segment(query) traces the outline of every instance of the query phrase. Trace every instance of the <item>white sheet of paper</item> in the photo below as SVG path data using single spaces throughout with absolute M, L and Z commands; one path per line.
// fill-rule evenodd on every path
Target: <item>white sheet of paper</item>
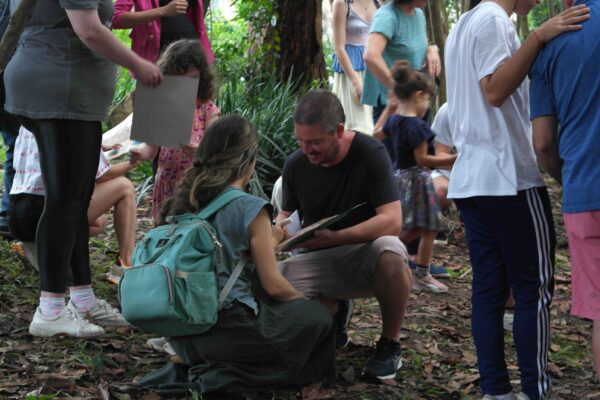
M 295 210 L 288 218 L 292 219 L 291 220 L 290 224 L 287 226 L 288 230 L 288 234 L 291 235 L 297 232 L 302 228 L 298 210 Z
M 181 148 L 189 143 L 191 134 L 197 94 L 199 79 L 179 76 L 164 76 L 160 85 L 156 88 L 147 87 L 138 81 L 134 97 L 134 108 L 131 132 L 131 139 L 156 145 L 174 148 Z

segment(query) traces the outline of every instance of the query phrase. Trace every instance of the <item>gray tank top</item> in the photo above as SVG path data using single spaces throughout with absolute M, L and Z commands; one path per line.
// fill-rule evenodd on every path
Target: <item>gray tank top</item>
M 365 46 L 370 29 L 370 24 L 368 23 L 353 10 L 348 3 L 349 9 L 349 13 L 347 18 L 346 27 L 346 44 L 361 46 Z

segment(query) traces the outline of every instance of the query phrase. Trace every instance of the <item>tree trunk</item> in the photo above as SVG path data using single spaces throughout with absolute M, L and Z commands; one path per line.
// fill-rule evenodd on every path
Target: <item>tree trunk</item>
M 429 42 L 435 44 L 440 48 L 440 56 L 443 66 L 445 41 L 448 34 L 448 30 L 447 17 L 444 2 L 444 0 L 430 0 L 426 9 Z M 440 76 L 440 83 L 438 97 L 439 105 L 443 104 L 446 100 L 446 87 L 444 70 L 442 70 L 442 74 Z
M 20 36 L 31 16 L 37 2 L 37 0 L 21 0 L 9 22 L 0 42 L 0 73 L 2 73 L 13 55 L 17 43 Z
M 276 67 L 278 76 L 282 79 L 286 79 L 290 76 L 301 85 L 309 85 L 315 81 L 327 82 L 327 74 L 322 45 L 322 5 L 321 0 L 307 0 L 303 1 L 293 0 L 278 0 L 277 10 L 279 17 L 277 24 L 277 28 L 280 38 L 280 52 Z
M 555 5 L 554 0 L 547 0 L 548 16 L 548 18 L 550 18 L 554 17 L 557 13 Z

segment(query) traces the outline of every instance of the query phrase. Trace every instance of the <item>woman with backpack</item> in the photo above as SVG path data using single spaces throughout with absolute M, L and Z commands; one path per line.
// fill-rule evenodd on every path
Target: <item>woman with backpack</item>
M 272 227 L 272 207 L 266 200 L 247 194 L 230 202 L 207 219 L 215 229 L 222 246 L 223 262 L 218 274 L 219 290 L 223 287 L 241 257 L 247 257 L 249 261 L 224 302 L 215 325 L 203 334 L 170 338 L 170 345 L 190 368 L 189 374 L 202 392 L 243 392 L 272 389 L 284 385 L 304 385 L 335 376 L 335 355 L 332 317 L 323 305 L 305 299 L 280 273 L 273 248 L 284 233 L 279 227 Z M 186 172 L 175 194 L 164 206 L 161 219 L 186 213 L 197 213 L 224 191 L 246 188 L 253 174 L 259 147 L 258 133 L 249 121 L 237 115 L 230 115 L 216 120 L 208 129 L 194 156 L 193 166 Z M 259 282 L 252 281 L 256 274 Z M 251 290 L 254 282 L 257 290 Z

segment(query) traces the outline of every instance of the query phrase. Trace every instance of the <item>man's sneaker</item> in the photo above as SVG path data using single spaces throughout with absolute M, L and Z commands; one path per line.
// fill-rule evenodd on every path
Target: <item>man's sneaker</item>
M 435 278 L 450 278 L 450 274 L 448 270 L 444 267 L 440 265 L 432 264 L 430 264 L 430 274 Z M 414 261 L 409 259 L 408 264 L 410 269 L 414 271 L 415 271 L 417 265 Z
M 165 337 L 160 337 L 156 338 L 151 338 L 146 341 L 146 346 L 156 351 L 164 352 L 172 356 L 176 356 L 176 352 Z
M 448 287 L 434 278 L 431 274 L 429 274 L 422 278 L 417 277 L 413 271 L 413 277 L 412 290 L 416 292 L 425 291 L 436 293 L 444 293 L 448 291 Z
M 366 376 L 383 380 L 384 379 L 395 379 L 396 371 L 402 367 L 401 356 L 401 349 L 399 343 L 385 337 L 381 337 L 377 343 L 374 357 L 371 357 L 367 362 L 362 373 Z
M 336 336 L 336 349 L 342 349 L 346 347 L 350 341 L 348 335 L 347 329 L 354 311 L 354 303 L 352 299 L 342 300 L 338 301 L 339 307 L 338 311 L 335 316 Z
M 123 317 L 118 310 L 114 308 L 104 300 L 100 299 L 97 299 L 96 303 L 92 309 L 86 312 L 79 311 L 70 299 L 67 308 L 69 308 L 79 315 L 81 318 L 85 318 L 104 326 L 129 326 L 129 324 Z
M 84 338 L 102 335 L 105 330 L 101 327 L 93 324 L 83 318 L 79 315 L 71 308 L 65 307 L 57 317 L 47 317 L 42 314 L 39 306 L 35 313 L 32 321 L 29 327 L 29 332 L 32 336 L 47 337 L 66 335 L 67 336 Z

